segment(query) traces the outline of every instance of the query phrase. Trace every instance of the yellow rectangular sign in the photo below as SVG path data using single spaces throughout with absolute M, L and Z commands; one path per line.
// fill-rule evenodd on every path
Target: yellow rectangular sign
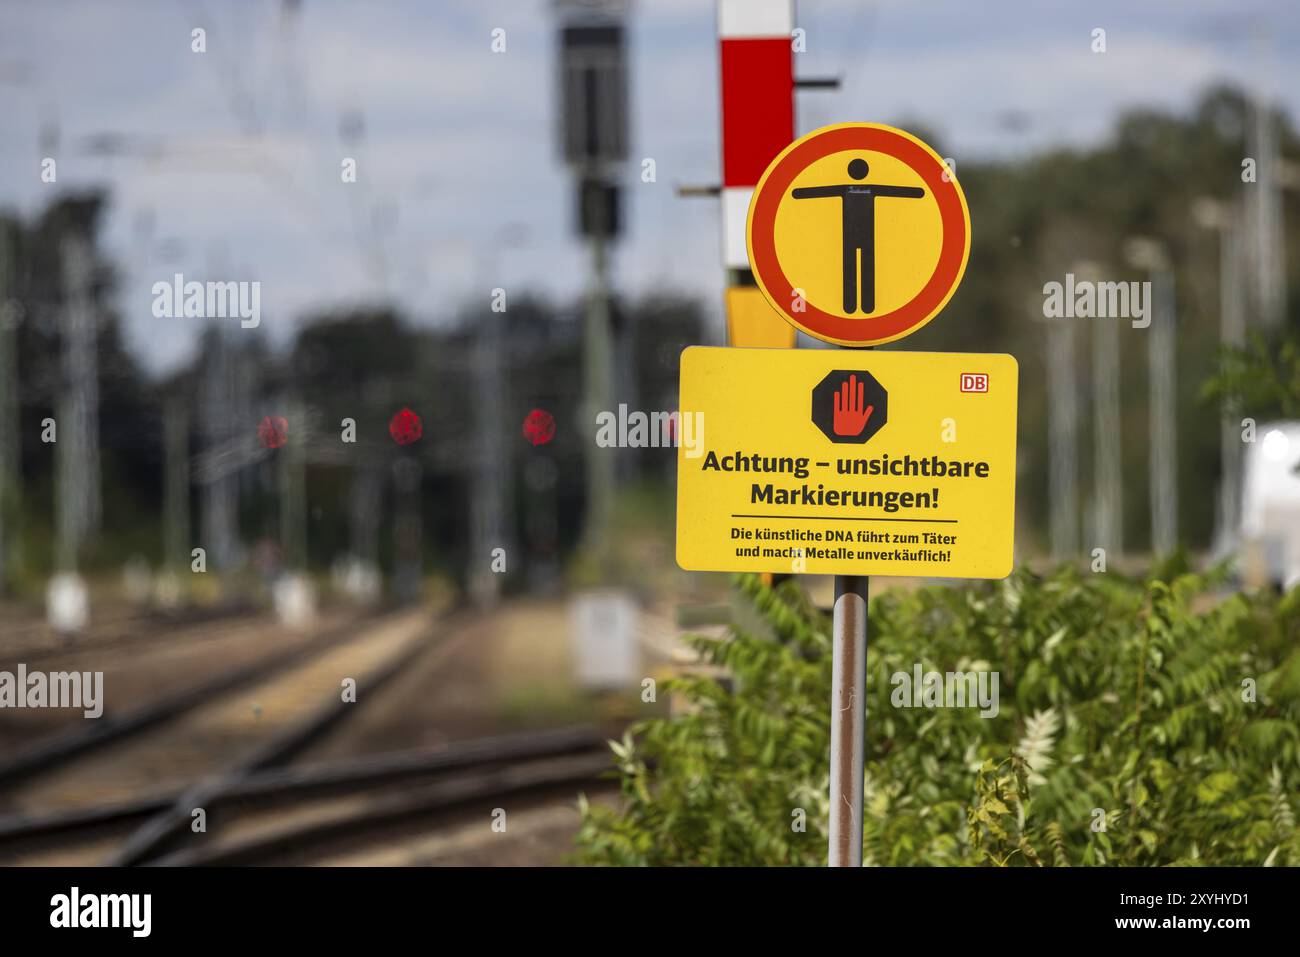
M 761 291 L 756 287 L 734 287 L 726 289 L 728 344 L 734 347 L 773 348 L 794 348 L 796 341 L 796 329 L 772 308 Z
M 681 438 L 678 455 L 677 562 L 686 570 L 982 578 L 1002 578 L 1011 572 L 1013 556 L 1018 365 L 1010 355 L 842 350 L 786 350 L 692 347 L 682 353 L 680 383 Z

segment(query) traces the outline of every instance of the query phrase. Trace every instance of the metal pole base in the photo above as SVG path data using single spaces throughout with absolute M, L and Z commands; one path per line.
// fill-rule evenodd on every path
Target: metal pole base
M 865 576 L 836 576 L 832 636 L 833 649 L 829 845 L 828 865 L 832 867 L 860 867 L 862 863 L 863 775 L 865 736 L 865 680 L 868 588 L 870 579 Z

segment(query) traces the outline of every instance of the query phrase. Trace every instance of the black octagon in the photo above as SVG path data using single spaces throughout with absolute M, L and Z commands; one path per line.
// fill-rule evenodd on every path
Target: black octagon
M 833 443 L 864 444 L 886 424 L 888 409 L 887 391 L 871 374 L 863 370 L 833 370 L 812 389 L 811 420 Z M 835 407 L 837 395 L 842 395 L 842 387 L 847 384 L 853 386 L 849 393 L 850 402 L 846 408 L 841 402 L 842 411 L 837 420 Z M 858 406 L 858 391 L 861 391 L 861 407 Z

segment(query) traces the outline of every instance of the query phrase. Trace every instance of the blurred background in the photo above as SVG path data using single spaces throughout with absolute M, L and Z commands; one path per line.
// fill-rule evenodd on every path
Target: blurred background
M 0 4 L 0 668 L 105 672 L 104 718 L 59 709 L 0 711 L 0 858 L 16 862 L 282 859 L 420 863 L 554 863 L 575 827 L 571 797 L 599 763 L 600 741 L 632 718 L 670 709 L 655 680 L 689 663 L 676 630 L 729 620 L 726 577 L 683 573 L 673 563 L 675 450 L 596 446 L 598 410 L 674 411 L 679 353 L 687 344 L 737 344 L 727 297 L 753 280 L 726 249 L 728 124 L 775 124 L 778 141 L 839 121 L 889 122 L 919 135 L 952 163 L 970 204 L 974 243 L 964 281 L 939 320 L 892 349 L 1009 352 L 1021 363 L 1017 562 L 1092 562 L 1099 546 L 1118 567 L 1178 552 L 1194 563 L 1241 554 L 1260 580 L 1289 582 L 1296 520 L 1290 409 L 1267 396 L 1248 406 L 1215 385 L 1224 349 L 1285 343 L 1300 321 L 1299 9 L 1285 2 L 1013 3 L 805 1 L 773 33 L 790 58 L 784 99 L 747 101 L 748 77 L 722 71 L 727 22 L 711 0 L 345 4 L 302 1 L 6 3 Z M 1067 277 L 1154 283 L 1156 329 L 1044 318 L 1044 285 Z M 456 823 L 314 855 L 326 823 L 347 834 L 361 794 L 369 817 L 406 821 L 440 808 Z M 186 282 L 258 285 L 259 313 L 186 314 Z M 194 783 L 216 775 L 225 806 L 196 831 Z M 513 808 L 500 794 L 532 795 L 508 830 L 477 826 Z M 1281 451 L 1254 465 L 1244 417 Z

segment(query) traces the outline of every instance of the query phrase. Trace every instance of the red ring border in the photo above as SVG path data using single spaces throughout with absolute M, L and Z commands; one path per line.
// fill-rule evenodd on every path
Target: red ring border
M 899 339 L 924 325 L 941 309 L 962 277 L 969 250 L 968 211 L 955 177 L 942 178 L 948 168 L 919 143 L 890 128 L 872 125 L 849 125 L 813 131 L 775 159 L 756 188 L 749 231 L 751 263 L 758 284 L 774 307 L 795 325 L 816 336 L 844 344 L 870 345 Z M 864 319 L 851 319 L 828 313 L 804 299 L 807 310 L 797 320 L 788 309 L 795 289 L 781 267 L 776 254 L 773 227 L 780 202 L 793 179 L 815 160 L 845 150 L 868 150 L 896 157 L 915 171 L 930 189 L 940 208 L 943 237 L 938 263 L 926 284 L 909 302 L 889 313 Z M 869 324 L 870 335 L 863 334 Z

